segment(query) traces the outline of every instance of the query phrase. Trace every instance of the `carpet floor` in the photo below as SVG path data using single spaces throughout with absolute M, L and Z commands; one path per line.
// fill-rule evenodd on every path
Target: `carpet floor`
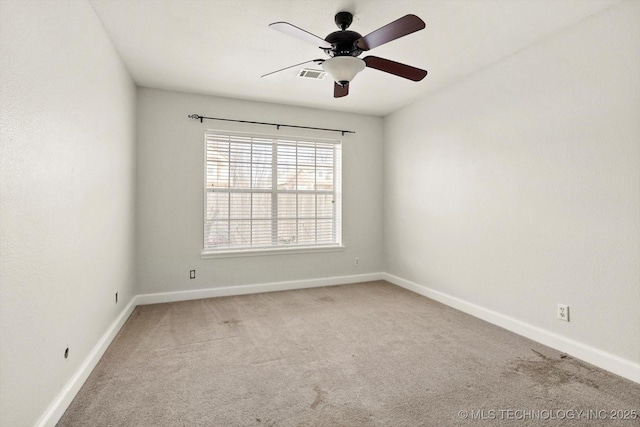
M 59 422 L 57 426 L 385 426 L 594 425 L 640 426 L 640 401 L 640 385 L 630 381 L 441 304 L 388 283 L 381 281 L 348 285 L 138 306 L 125 324 Z

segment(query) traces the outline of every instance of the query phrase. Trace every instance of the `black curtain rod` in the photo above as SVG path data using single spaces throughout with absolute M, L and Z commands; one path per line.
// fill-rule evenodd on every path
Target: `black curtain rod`
M 316 130 L 335 132 L 340 132 L 343 136 L 347 133 L 355 134 L 354 131 L 334 129 L 322 128 L 303 126 L 291 125 L 272 123 L 250 121 L 229 119 L 209 117 L 202 116 L 197 114 L 192 114 L 187 117 L 194 119 L 199 119 L 202 124 L 204 119 L 210 120 L 214 120 L 234 122 L 276 126 L 278 130 L 281 127 L 285 127 Z

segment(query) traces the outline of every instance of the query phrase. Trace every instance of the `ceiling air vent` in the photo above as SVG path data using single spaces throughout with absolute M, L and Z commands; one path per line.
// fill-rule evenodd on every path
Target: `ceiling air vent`
M 300 71 L 297 76 L 303 78 L 307 78 L 311 79 L 320 80 L 324 79 L 327 73 L 323 71 L 311 69 L 306 69 L 307 68 L 300 70 Z

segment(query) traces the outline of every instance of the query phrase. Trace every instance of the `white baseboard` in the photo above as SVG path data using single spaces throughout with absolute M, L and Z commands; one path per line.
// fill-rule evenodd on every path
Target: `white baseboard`
M 159 293 L 137 295 L 137 302 L 138 305 L 172 302 L 216 297 L 240 295 L 299 289 L 346 284 L 378 280 L 382 280 L 384 273 L 376 273 L 342 276 L 336 276 L 324 278 L 305 280 L 299 280 L 267 283 L 251 285 L 245 285 L 210 288 L 206 289 Z
M 137 305 L 135 295 L 128 304 L 113 322 L 80 366 L 76 372 L 63 388 L 36 424 L 37 427 L 54 427 L 66 410 L 109 346 L 133 311 Z
M 449 306 L 530 339 L 553 348 L 635 382 L 640 383 L 640 364 L 628 360 L 596 348 L 521 321 L 516 319 L 427 287 L 384 272 L 383 276 L 384 280 Z

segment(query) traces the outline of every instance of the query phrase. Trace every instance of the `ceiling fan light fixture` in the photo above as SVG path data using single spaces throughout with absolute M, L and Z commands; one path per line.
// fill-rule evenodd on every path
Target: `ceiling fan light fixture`
M 274 22 L 269 27 L 313 44 L 325 52 L 331 58 L 326 60 L 316 59 L 288 67 L 263 75 L 263 77 L 308 63 L 313 62 L 318 65 L 322 64 L 323 71 L 330 75 L 334 81 L 334 98 L 341 98 L 348 95 L 350 83 L 360 71 L 367 67 L 416 82 L 421 80 L 427 75 L 427 71 L 401 63 L 374 56 L 368 56 L 363 59 L 358 58 L 362 53 L 425 28 L 425 22 L 415 15 L 408 14 L 364 36 L 359 33 L 347 29 L 353 21 L 352 13 L 345 11 L 336 13 L 335 21 L 340 30 L 332 32 L 323 39 L 303 29 L 286 22 Z M 319 69 L 311 73 L 316 75 Z
M 366 67 L 366 63 L 361 59 L 351 56 L 335 56 L 323 62 L 322 65 L 323 69 L 332 77 L 334 81 L 342 85 L 351 82 L 356 75 Z

